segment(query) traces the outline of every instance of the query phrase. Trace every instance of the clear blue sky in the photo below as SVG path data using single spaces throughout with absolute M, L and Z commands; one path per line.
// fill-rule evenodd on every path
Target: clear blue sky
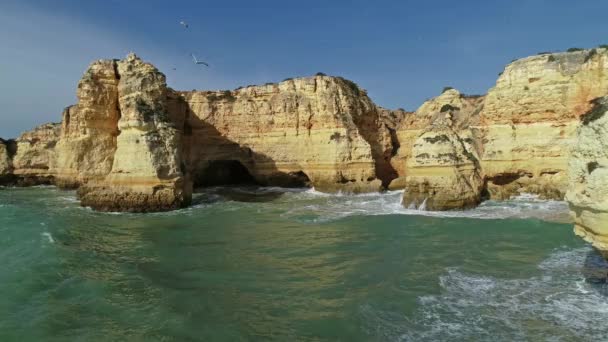
M 219 1 L 137 1 L 1 0 L 0 5 L 0 137 L 15 137 L 22 131 L 44 122 L 59 121 L 62 108 L 76 102 L 75 94 L 77 82 L 91 61 L 101 58 L 122 58 L 131 50 L 153 63 L 167 75 L 169 85 L 176 89 L 231 89 L 243 85 L 280 81 L 288 77 L 311 75 L 319 71 L 351 79 L 367 90 L 377 104 L 390 108 L 416 109 L 425 99 L 439 94 L 443 86 L 450 85 L 466 93 L 484 93 L 494 84 L 498 74 L 509 61 L 543 51 L 564 50 L 570 47 L 590 47 L 608 43 L 608 0 L 567 0 L 451 1 L 428 0 L 424 1 L 287 1 L 241 0 Z M 212 65 L 208 70 L 190 63 L 189 52 L 193 52 Z M 185 19 L 191 26 L 185 31 L 178 23 Z

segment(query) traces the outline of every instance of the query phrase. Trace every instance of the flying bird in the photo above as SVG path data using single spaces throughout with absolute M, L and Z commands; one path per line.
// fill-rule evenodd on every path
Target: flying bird
M 201 61 L 197 60 L 196 56 L 193 54 L 191 54 L 192 58 L 193 58 L 193 62 L 198 65 L 200 65 L 201 64 L 206 66 L 209 67 L 209 64 L 203 61 Z
M 188 22 L 187 24 L 186 22 L 182 20 L 181 22 L 180 20 L 180 25 L 184 26 L 185 28 L 189 28 Z

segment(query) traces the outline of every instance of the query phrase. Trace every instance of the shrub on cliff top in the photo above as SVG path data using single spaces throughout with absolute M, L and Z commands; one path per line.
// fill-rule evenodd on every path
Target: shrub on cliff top
M 567 52 L 573 52 L 582 51 L 585 49 L 573 47 L 568 49 L 567 48 Z
M 445 86 L 442 91 L 442 94 L 449 90 L 455 89 L 454 88 L 449 86 Z
M 328 76 L 326 74 L 321 72 L 318 72 L 314 75 L 317 76 Z
M 345 83 L 358 97 L 360 94 L 360 90 L 357 84 L 352 81 L 346 79 L 342 77 L 338 77 L 338 79 L 339 79 Z
M 442 106 L 440 110 L 441 113 L 449 111 L 456 111 L 460 110 L 460 108 L 455 106 L 453 106 L 449 104 L 446 104 Z
M 598 46 L 599 48 L 608 49 L 608 44 L 603 44 Z
M 584 60 L 585 63 L 595 56 L 597 53 L 596 49 L 592 49 L 586 56 Z

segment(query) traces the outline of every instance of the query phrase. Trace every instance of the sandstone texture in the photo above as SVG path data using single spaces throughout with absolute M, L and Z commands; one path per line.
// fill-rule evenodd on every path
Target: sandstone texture
M 581 124 L 577 131 L 576 139 L 569 165 L 569 186 L 566 198 L 570 206 L 571 214 L 575 221 L 574 232 L 590 243 L 608 258 L 608 96 L 593 101 L 594 107 L 581 118 Z

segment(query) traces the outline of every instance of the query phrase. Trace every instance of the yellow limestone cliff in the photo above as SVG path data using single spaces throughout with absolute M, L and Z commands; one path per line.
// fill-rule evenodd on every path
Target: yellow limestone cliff
M 60 132 L 60 124 L 49 123 L 37 127 L 30 131 L 24 133 L 15 141 L 16 145 L 12 158 L 12 165 L 13 173 L 20 185 L 52 184 L 54 173 L 52 169 L 55 156 L 55 147 L 59 138 Z
M 425 102 L 414 114 L 403 121 L 399 131 L 400 143 L 400 152 L 394 159 L 400 158 L 405 164 L 403 171 L 405 179 L 401 178 L 405 189 L 402 203 L 405 207 L 429 210 L 439 210 L 462 209 L 476 206 L 481 200 L 484 182 L 480 167 L 476 144 L 469 126 L 477 121 L 482 97 L 476 96 L 466 96 L 453 89 L 446 89 L 441 95 Z
M 493 198 L 504 199 L 520 192 L 535 193 L 545 198 L 563 199 L 568 183 L 568 161 L 579 117 L 590 109 L 590 100 L 608 94 L 608 49 L 598 48 L 589 50 L 538 55 L 517 60 L 508 65 L 498 79 L 495 87 L 490 90 L 485 98 L 479 126 L 475 127 L 482 143 L 481 166 L 488 181 L 488 190 Z
M 124 60 L 114 62 L 118 80 L 117 89 L 117 101 L 109 100 L 112 104 L 117 103 L 120 116 L 117 123 L 118 135 L 115 140 L 115 148 L 110 172 L 103 178 L 89 181 L 80 187 L 78 192 L 82 205 L 89 206 L 99 210 L 124 211 L 155 211 L 175 209 L 189 204 L 191 197 L 191 185 L 184 175 L 181 154 L 181 131 L 174 125 L 168 112 L 168 91 L 164 75 L 153 66 L 131 54 Z M 109 108 L 105 108 L 104 114 L 114 118 L 109 114 Z
M 320 191 L 370 192 L 378 191 L 396 177 L 396 173 L 390 164 L 393 148 L 390 132 L 381 118 L 381 112 L 357 85 L 341 78 L 325 76 L 288 79 L 280 83 L 245 87 L 233 91 L 211 92 L 194 91 L 181 94 L 189 109 L 187 122 L 191 134 L 188 155 L 189 163 L 196 185 L 209 185 L 218 180 L 217 167 L 228 168 L 232 162 L 244 166 L 246 170 L 258 183 L 289 186 L 310 184 Z
M 577 131 L 576 142 L 572 150 L 569 166 L 569 186 L 566 198 L 569 203 L 571 214 L 575 221 L 575 233 L 590 243 L 608 257 L 608 96 L 593 101 L 594 107 L 582 117 L 580 126 Z

